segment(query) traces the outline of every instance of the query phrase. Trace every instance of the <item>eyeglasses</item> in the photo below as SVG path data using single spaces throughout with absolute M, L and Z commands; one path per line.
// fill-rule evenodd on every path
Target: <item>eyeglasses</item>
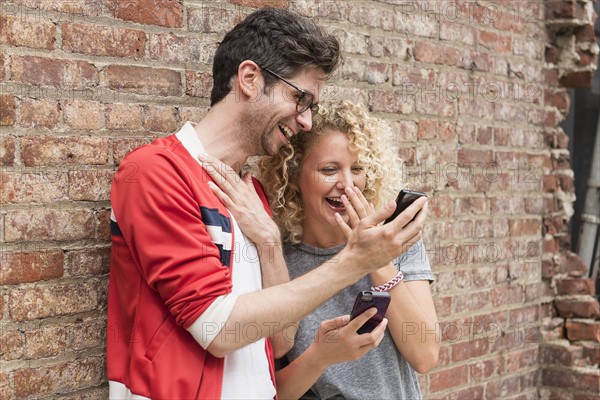
M 293 84 L 274 72 L 266 68 L 260 67 L 265 71 L 287 84 L 299 92 L 300 92 L 300 95 L 296 96 L 296 109 L 298 113 L 302 113 L 309 109 L 310 109 L 313 114 L 317 112 L 319 108 L 318 104 L 314 103 L 314 95 L 311 93 L 304 90 Z

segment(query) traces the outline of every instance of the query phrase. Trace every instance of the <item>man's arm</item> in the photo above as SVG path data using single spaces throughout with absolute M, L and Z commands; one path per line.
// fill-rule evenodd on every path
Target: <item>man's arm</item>
M 368 216 L 357 223 L 355 228 L 347 232 L 348 241 L 346 247 L 333 258 L 311 272 L 291 281 L 255 292 L 242 295 L 238 298 L 224 326 L 206 348 L 214 355 L 222 357 L 263 337 L 269 336 L 291 326 L 346 286 L 353 284 L 369 272 L 376 270 L 401 254 L 419 240 L 426 216 L 426 198 L 421 198 L 416 201 L 393 221 L 387 224 L 379 226 L 395 209 L 395 203 L 391 202 L 383 209 Z M 218 186 L 210 182 L 211 187 L 228 209 L 243 208 L 248 199 L 248 192 L 235 190 L 245 182 L 225 164 L 204 155 L 201 159 L 208 174 L 217 182 Z M 249 230 L 244 232 L 252 241 L 260 240 L 260 232 L 264 229 L 264 225 L 248 223 Z M 192 334 L 200 343 L 204 333 L 202 324 L 194 324 L 190 330 Z M 236 212 L 246 218 L 259 218 L 257 208 L 248 204 L 248 212 Z M 259 329 L 259 334 L 251 336 L 242 334 L 248 326 Z M 417 214 L 425 206 L 425 211 Z M 405 227 L 416 216 L 415 220 Z

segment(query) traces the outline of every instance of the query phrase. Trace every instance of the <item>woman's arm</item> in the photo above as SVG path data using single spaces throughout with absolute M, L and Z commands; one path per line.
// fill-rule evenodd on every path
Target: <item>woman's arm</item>
M 388 328 L 399 351 L 402 355 L 417 372 L 426 373 L 437 365 L 441 340 L 441 335 L 438 321 L 430 289 L 430 283 L 426 279 L 406 282 L 402 281 L 390 290 L 391 300 L 386 315 L 389 321 Z M 384 284 L 397 274 L 397 270 L 392 263 L 370 274 L 371 280 L 375 286 Z
M 389 329 L 396 346 L 402 355 L 417 372 L 424 373 L 435 367 L 438 361 L 441 338 L 438 321 L 428 281 L 424 280 L 401 282 L 389 291 L 392 299 L 386 315 L 389 321 Z M 347 197 L 342 195 L 342 200 L 349 216 L 349 227 L 338 214 L 337 219 L 340 227 L 347 235 L 351 230 L 350 226 L 355 226 L 362 219 L 374 212 L 373 206 L 366 201 L 359 189 L 346 190 Z M 396 275 L 397 271 L 393 264 L 389 264 L 369 274 L 374 286 L 383 285 Z M 427 213 L 425 206 L 421 213 Z M 409 222 L 405 227 L 413 223 Z

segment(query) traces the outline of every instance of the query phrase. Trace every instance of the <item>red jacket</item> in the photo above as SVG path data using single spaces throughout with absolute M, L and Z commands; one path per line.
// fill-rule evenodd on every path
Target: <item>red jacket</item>
M 186 329 L 206 310 L 216 297 L 232 292 L 233 250 L 225 251 L 213 243 L 205 225 L 206 211 L 219 216 L 223 224 L 231 226 L 229 212 L 206 185 L 210 179 L 204 170 L 192 157 L 174 134 L 134 150 L 121 163 L 112 184 L 111 201 L 113 213 L 111 217 L 112 245 L 108 301 L 107 346 L 107 373 L 109 381 L 118 382 L 126 386 L 133 394 L 156 399 L 220 399 L 224 359 L 214 357 L 200 346 Z M 271 367 L 271 376 L 274 382 L 272 347 L 267 339 L 266 350 Z M 261 185 L 255 180 L 255 186 L 267 210 L 268 204 Z

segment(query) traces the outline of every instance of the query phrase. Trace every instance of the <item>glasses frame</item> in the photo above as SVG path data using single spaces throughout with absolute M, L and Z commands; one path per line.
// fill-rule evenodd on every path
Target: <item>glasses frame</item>
M 310 109 L 313 114 L 317 113 L 319 107 L 318 103 L 314 103 L 314 95 L 311 93 L 300 88 L 294 84 L 290 82 L 278 74 L 274 72 L 267 68 L 259 67 L 263 70 L 267 72 L 275 77 L 280 80 L 284 82 L 302 94 L 296 101 L 296 109 L 299 114 L 301 114 L 307 110 Z M 300 102 L 306 97 L 310 98 L 310 101 L 306 107 L 301 107 Z

